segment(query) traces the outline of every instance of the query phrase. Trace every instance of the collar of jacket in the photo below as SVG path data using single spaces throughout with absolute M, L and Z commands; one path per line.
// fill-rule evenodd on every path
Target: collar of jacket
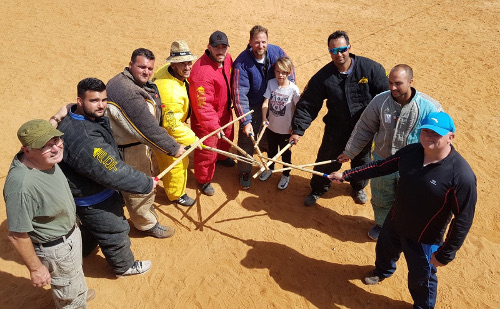
M 109 131 L 110 129 L 109 121 L 108 117 L 104 116 L 103 117 L 95 118 L 95 120 L 93 120 L 83 115 L 77 114 L 73 112 L 76 111 L 77 106 L 76 104 L 70 108 L 69 112 L 69 116 L 73 119 L 81 121 L 90 121 L 99 124 L 104 127 Z
M 349 53 L 349 57 L 352 58 L 353 64 L 352 72 L 351 72 L 350 76 L 355 69 L 357 65 L 357 61 L 355 61 L 356 55 L 351 53 Z M 333 64 L 334 72 L 336 75 L 340 74 L 340 72 L 336 66 L 333 62 L 333 61 L 330 62 Z
M 258 63 L 252 51 L 252 47 L 248 44 L 247 46 L 247 50 L 246 51 L 250 54 L 251 58 L 257 64 L 263 64 L 259 62 Z M 267 55 L 268 55 L 268 51 L 266 50 L 265 56 L 264 67 L 270 66 L 269 65 L 269 59 Z

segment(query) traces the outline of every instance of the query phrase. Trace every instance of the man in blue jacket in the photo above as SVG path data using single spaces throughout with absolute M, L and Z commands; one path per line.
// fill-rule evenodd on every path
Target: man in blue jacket
M 232 87 L 234 99 L 233 98 L 236 115 L 240 116 L 253 109 L 253 113 L 241 119 L 240 128 L 238 135 L 238 146 L 245 150 L 248 154 L 253 155 L 254 151 L 253 145 L 249 135 L 258 133 L 262 122 L 262 113 L 261 109 L 264 98 L 263 96 L 267 86 L 267 82 L 275 77 L 274 70 L 274 66 L 277 59 L 287 55 L 279 46 L 268 44 L 268 30 L 260 25 L 256 25 L 250 31 L 250 37 L 248 47 L 236 59 L 233 64 L 233 72 Z M 250 174 L 252 167 L 249 163 L 238 162 L 238 167 L 240 174 L 240 184 L 243 189 L 248 189 L 250 186 Z M 296 82 L 294 69 L 289 77 L 291 81 Z
M 69 115 L 62 120 L 59 126 L 59 130 L 64 133 L 65 150 L 63 160 L 60 165 L 67 179 L 76 204 L 76 212 L 82 223 L 82 227 L 90 233 L 89 237 L 84 238 L 84 247 L 91 248 L 99 245 L 108 263 L 112 268 L 117 277 L 140 274 L 149 270 L 152 265 L 152 261 L 134 261 L 134 256 L 130 247 L 131 243 L 128 235 L 130 228 L 124 214 L 123 208 L 124 204 L 120 191 L 141 194 L 145 194 L 154 190 L 157 181 L 124 163 L 121 157 L 116 143 L 112 136 L 108 118 L 104 116 L 107 104 L 106 87 L 102 81 L 94 78 L 87 78 L 79 82 L 77 104 L 71 107 Z
M 317 155 L 316 162 L 335 159 L 342 153 L 349 138 L 361 114 L 375 96 L 384 91 L 388 90 L 388 81 L 385 70 L 380 64 L 370 59 L 350 53 L 351 47 L 347 33 L 343 31 L 336 31 L 329 36 L 327 43 L 332 61 L 319 70 L 309 81 L 300 98 L 292 122 L 292 129 L 293 133 L 290 139 L 297 144 L 299 139 L 317 116 L 323 105 L 325 98 L 328 111 L 323 120 L 325 124 L 323 139 Z M 331 183 L 325 178 L 314 174 L 310 183 L 312 191 L 304 200 L 305 206 L 312 206 L 320 196 L 328 191 Z M 368 184 L 367 180 L 351 182 L 353 199 L 357 203 L 364 204 L 368 200 L 364 187 Z M 351 161 L 352 168 L 370 162 L 370 150 L 371 142 L 367 144 Z M 330 164 L 315 166 L 315 170 L 327 174 L 340 169 L 341 163 L 335 162 Z

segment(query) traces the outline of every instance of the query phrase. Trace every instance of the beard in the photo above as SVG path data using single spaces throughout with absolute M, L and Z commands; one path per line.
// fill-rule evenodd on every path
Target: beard
M 89 118 L 93 119 L 98 118 L 100 118 L 104 116 L 105 108 L 101 110 L 93 110 L 88 108 L 84 106 L 83 109 L 84 115 Z

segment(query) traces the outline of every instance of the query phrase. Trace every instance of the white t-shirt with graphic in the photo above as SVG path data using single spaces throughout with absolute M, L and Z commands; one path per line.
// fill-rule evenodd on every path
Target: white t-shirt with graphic
M 291 80 L 288 87 L 282 88 L 278 85 L 276 78 L 275 78 L 268 81 L 267 88 L 264 97 L 269 100 L 268 109 L 269 129 L 276 133 L 283 134 L 288 134 L 290 133 L 292 117 L 293 117 L 292 110 L 298 102 L 300 94 L 299 88 Z

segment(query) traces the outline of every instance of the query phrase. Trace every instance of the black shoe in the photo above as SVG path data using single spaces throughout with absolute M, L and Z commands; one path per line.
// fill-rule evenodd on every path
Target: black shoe
M 216 162 L 226 167 L 234 167 L 236 163 L 235 161 L 230 158 L 227 158 L 223 160 L 219 160 Z
M 241 173 L 240 176 L 240 184 L 242 188 L 243 189 L 245 190 L 250 188 L 251 181 L 250 180 L 250 174 L 248 173 Z
M 195 204 L 195 200 L 190 197 L 186 194 L 184 194 L 175 202 L 183 206 L 188 206 L 186 207 L 193 206 Z
M 213 196 L 215 192 L 213 187 L 212 187 L 211 183 L 207 183 L 203 184 L 200 184 L 200 190 L 205 194 L 209 196 Z
M 304 205 L 307 206 L 311 206 L 315 204 L 317 200 L 320 196 L 322 194 L 319 194 L 315 192 L 311 192 L 304 200 Z
M 379 276 L 375 274 L 375 270 L 373 270 L 373 271 L 366 275 L 364 279 L 364 283 L 367 285 L 375 285 L 384 280 L 385 278 Z
M 377 225 L 372 226 L 368 232 L 368 234 L 369 238 L 373 240 L 377 240 L 379 236 L 381 230 L 381 226 Z

